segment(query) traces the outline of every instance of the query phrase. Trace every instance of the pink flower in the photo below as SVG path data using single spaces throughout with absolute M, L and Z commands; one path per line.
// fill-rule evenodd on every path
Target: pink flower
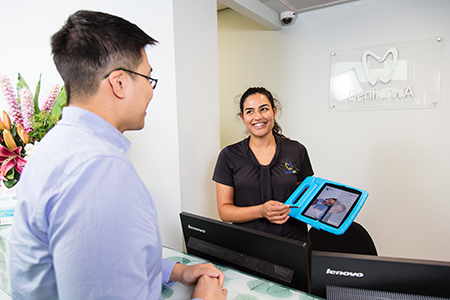
M 18 147 L 11 151 L 5 147 L 0 145 L 0 161 L 1 165 L 0 170 L 0 179 L 7 181 L 6 176 L 6 175 L 10 169 L 15 168 L 19 174 L 21 174 L 23 170 L 24 165 L 26 164 L 26 160 L 21 157 L 20 154 L 22 147 Z
M 59 85 L 55 85 L 52 90 L 51 90 L 45 103 L 42 109 L 45 113 L 49 114 L 55 102 L 60 91 L 60 89 Z
M 21 111 L 23 118 L 23 126 L 26 132 L 28 133 L 32 131 L 33 130 L 32 125 L 32 119 L 34 112 L 34 108 L 33 95 L 28 89 L 24 88 L 22 89 L 21 89 L 19 93 L 21 101 Z
M 18 100 L 11 85 L 9 78 L 5 76 L 1 76 L 0 79 L 0 88 L 2 91 L 6 100 L 9 105 L 13 121 L 17 124 L 22 124 L 22 117 L 19 105 Z

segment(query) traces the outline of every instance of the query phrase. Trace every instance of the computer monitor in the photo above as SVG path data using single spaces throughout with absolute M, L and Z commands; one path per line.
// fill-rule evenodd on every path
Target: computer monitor
M 311 293 L 320 297 L 326 297 L 326 286 L 332 286 L 356 288 L 369 290 L 382 291 L 439 297 L 450 297 L 450 262 L 395 258 L 368 255 L 339 253 L 316 251 L 312 251 L 311 260 Z
M 307 243 L 285 238 L 240 226 L 188 213 L 183 211 L 180 216 L 186 248 L 188 253 L 222 265 L 228 266 L 253 275 L 303 291 L 309 292 L 309 264 L 308 257 L 309 247 Z

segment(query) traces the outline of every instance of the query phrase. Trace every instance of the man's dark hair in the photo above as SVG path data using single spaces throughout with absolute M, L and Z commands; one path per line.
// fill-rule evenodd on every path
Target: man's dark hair
M 138 67 L 142 60 L 142 50 L 147 45 L 153 45 L 158 42 L 150 37 L 137 26 L 119 17 L 100 12 L 80 10 L 70 16 L 64 26 L 50 38 L 54 63 L 64 82 L 69 104 L 71 96 L 80 99 L 91 96 L 97 92 L 102 77 L 116 68 L 123 68 L 134 70 Z

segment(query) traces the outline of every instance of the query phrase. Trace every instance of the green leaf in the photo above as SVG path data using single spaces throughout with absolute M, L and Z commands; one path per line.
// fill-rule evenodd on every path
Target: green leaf
M 224 266 L 215 264 L 215 267 L 220 270 L 220 271 L 224 273 L 229 270 L 229 268 Z
M 171 256 L 173 257 L 169 257 L 166 259 L 176 261 L 184 265 L 186 265 L 190 263 L 191 262 L 188 258 L 182 257 L 177 257 Z
M 6 188 L 11 188 L 19 181 L 14 179 L 13 180 L 3 181 L 4 184 Z
M 266 293 L 270 286 L 270 285 L 267 281 L 259 280 L 252 280 L 246 283 L 250 290 L 251 290 L 263 293 Z
M 18 77 L 17 88 L 16 86 L 17 90 L 18 95 L 19 93 L 19 91 L 23 88 L 28 88 L 26 89 L 30 90 L 27 84 L 24 79 L 20 74 L 21 73 L 18 73 Z
M 259 299 L 254 296 L 246 294 L 243 294 L 241 295 L 236 296 L 233 300 L 257 300 Z
M 40 112 L 38 99 L 39 99 L 40 88 L 41 82 L 41 75 L 43 74 L 40 74 L 38 83 L 37 83 L 35 92 L 33 100 L 34 104 L 34 112 L 36 113 Z
M 267 294 L 277 298 L 287 298 L 291 296 L 292 294 L 292 292 L 288 289 L 284 287 L 277 285 L 272 285 L 267 292 Z
M 175 292 L 171 289 L 167 287 L 162 287 L 162 289 L 161 294 L 163 299 L 167 299 L 171 297 L 174 293 Z
M 17 90 L 17 96 L 20 103 L 20 89 L 21 91 L 24 87 L 25 88 L 29 90 L 30 90 L 27 84 L 22 76 L 18 72 L 18 80 L 16 88 Z
M 11 170 L 10 168 L 10 171 L 5 175 L 6 179 L 11 180 L 13 180 L 15 175 L 15 171 L 13 167 Z M 9 158 L 8 160 L 10 160 Z
M 63 106 L 64 108 L 67 104 L 67 97 L 66 92 L 64 86 L 63 86 L 49 114 L 50 116 L 55 118 L 59 120 L 61 118 L 62 112 Z
M 17 173 L 13 167 L 8 173 L 6 176 L 6 177 L 8 180 L 7 181 L 3 181 L 5 187 L 8 188 L 8 189 L 13 187 L 18 182 L 20 178 L 20 174 L 18 172 Z

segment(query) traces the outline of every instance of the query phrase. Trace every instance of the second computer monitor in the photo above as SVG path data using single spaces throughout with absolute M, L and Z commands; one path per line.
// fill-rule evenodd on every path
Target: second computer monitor
M 311 293 L 318 296 L 325 297 L 327 293 L 326 286 L 353 288 L 375 291 L 380 291 L 439 297 L 450 297 L 450 262 L 400 258 L 395 258 L 367 255 L 312 251 L 311 266 Z

